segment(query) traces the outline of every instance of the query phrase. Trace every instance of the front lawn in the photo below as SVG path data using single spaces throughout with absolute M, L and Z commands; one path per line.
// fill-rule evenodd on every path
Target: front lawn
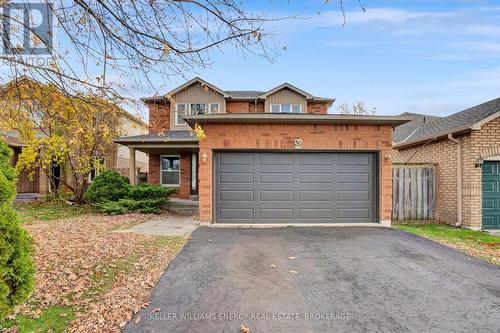
M 91 213 L 95 211 L 90 205 L 73 205 L 57 202 L 49 202 L 39 201 L 41 202 L 25 203 L 20 203 L 13 205 L 20 218 L 23 223 L 32 223 L 38 220 L 47 221 L 78 216 Z
M 150 289 L 154 286 L 166 267 L 182 248 L 186 240 L 182 237 L 162 237 L 120 232 L 115 232 L 132 225 L 148 220 L 152 215 L 134 214 L 115 216 L 108 216 L 91 213 L 70 209 L 65 211 L 79 216 L 67 218 L 54 214 L 43 215 L 36 219 L 36 215 L 28 220 L 24 214 L 26 228 L 35 240 L 36 253 L 35 260 L 36 264 L 35 289 L 29 301 L 20 307 L 6 320 L 0 323 L 0 332 L 4 328 L 19 332 L 55 332 L 70 331 L 74 332 L 119 331 L 147 301 Z M 57 206 L 43 207 L 36 205 L 30 207 L 24 205 L 19 205 L 26 212 L 47 212 L 55 210 Z
M 429 224 L 394 224 L 393 226 L 398 229 L 431 239 L 471 255 L 493 263 L 500 266 L 500 237 L 481 231 L 475 231 L 463 228 L 458 228 L 443 224 L 427 223 Z

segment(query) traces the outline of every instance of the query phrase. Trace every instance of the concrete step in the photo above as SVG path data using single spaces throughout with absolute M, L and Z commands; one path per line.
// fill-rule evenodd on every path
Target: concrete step
M 196 215 L 200 214 L 199 213 L 199 203 L 200 202 L 187 199 L 172 198 L 164 204 L 164 208 L 177 212 L 185 214 Z
M 38 200 L 41 199 L 41 195 L 38 193 L 19 193 L 16 195 L 15 202 L 18 203 L 24 203 L 33 202 Z

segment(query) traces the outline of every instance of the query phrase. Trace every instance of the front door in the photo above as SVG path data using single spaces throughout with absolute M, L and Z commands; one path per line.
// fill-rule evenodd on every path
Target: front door
M 482 167 L 482 223 L 483 229 L 500 229 L 500 161 L 485 161 Z

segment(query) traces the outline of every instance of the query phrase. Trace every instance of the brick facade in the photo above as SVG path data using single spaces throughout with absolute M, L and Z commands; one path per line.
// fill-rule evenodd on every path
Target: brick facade
M 188 199 L 191 193 L 191 153 L 180 153 L 180 179 L 179 198 L 184 199 Z
M 351 125 L 299 124 L 205 124 L 203 127 L 207 138 L 200 142 L 199 184 L 200 198 L 200 221 L 212 221 L 213 208 L 212 201 L 213 150 L 222 149 L 255 149 L 272 150 L 277 149 L 292 150 L 294 146 L 293 138 L 302 138 L 302 150 L 323 150 L 327 151 L 336 150 L 342 151 L 359 150 L 379 152 L 379 163 L 380 167 L 379 178 L 379 208 L 381 221 L 390 221 L 392 205 L 392 163 L 382 158 L 391 151 L 391 127 L 379 125 Z
M 170 103 L 167 101 L 155 101 L 153 102 L 148 102 L 147 105 L 149 109 L 149 133 L 159 133 L 170 129 Z
M 327 114 L 328 106 L 328 104 L 323 102 L 308 102 L 307 105 L 307 113 L 318 114 Z
M 149 162 L 148 179 L 148 183 L 155 184 L 160 184 L 160 156 L 151 154 L 149 156 Z
M 229 113 L 255 113 L 264 112 L 264 103 L 260 101 L 259 102 L 243 101 L 226 101 L 226 112 Z
M 479 131 L 474 131 L 468 135 L 457 136 L 461 143 L 462 189 L 462 222 L 464 226 L 476 229 L 480 229 L 482 222 L 482 170 L 474 165 L 478 158 L 490 158 L 494 156 L 500 156 L 500 118 L 496 118 L 483 126 Z M 444 222 L 455 224 L 458 220 L 458 164 L 457 160 L 459 145 L 447 139 L 442 139 L 424 146 L 416 146 L 393 152 L 393 163 L 406 163 L 409 159 L 409 163 L 435 163 L 437 167 L 438 186 L 437 193 L 437 209 L 438 219 Z

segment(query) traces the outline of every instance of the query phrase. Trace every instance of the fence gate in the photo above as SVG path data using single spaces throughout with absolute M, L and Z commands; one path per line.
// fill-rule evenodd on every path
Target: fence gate
M 393 199 L 392 220 L 428 220 L 435 219 L 436 199 L 436 173 L 435 166 L 425 165 L 427 166 L 417 165 L 403 165 L 393 164 Z

